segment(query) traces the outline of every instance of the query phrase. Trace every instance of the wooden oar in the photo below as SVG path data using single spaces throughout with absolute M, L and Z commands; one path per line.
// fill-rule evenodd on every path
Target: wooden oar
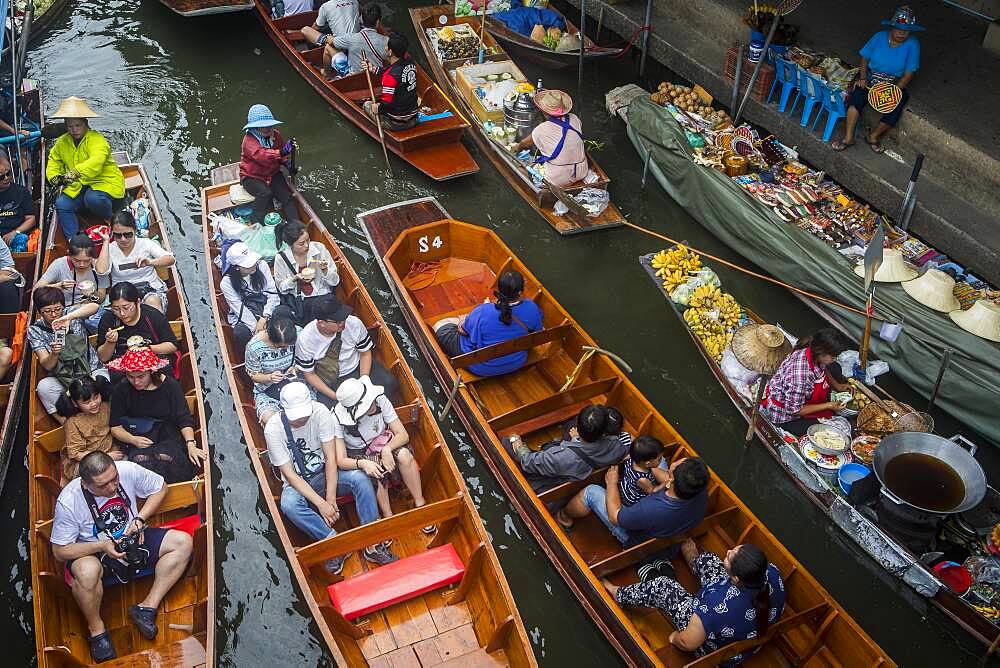
M 378 112 L 374 107 L 378 103 L 375 97 L 371 76 L 370 68 L 371 66 L 368 60 L 364 58 L 363 62 L 368 86 L 371 96 L 373 116 L 377 126 L 379 138 L 390 178 L 393 176 L 390 162 L 387 154 L 387 150 L 383 130 Z

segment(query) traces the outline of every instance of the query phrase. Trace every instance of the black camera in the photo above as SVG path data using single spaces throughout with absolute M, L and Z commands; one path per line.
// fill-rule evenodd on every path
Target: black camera
M 123 560 L 131 567 L 137 570 L 143 569 L 146 565 L 150 555 L 149 550 L 140 543 L 140 538 L 143 532 L 140 530 L 122 537 L 119 541 L 114 544 L 118 552 L 125 554 Z

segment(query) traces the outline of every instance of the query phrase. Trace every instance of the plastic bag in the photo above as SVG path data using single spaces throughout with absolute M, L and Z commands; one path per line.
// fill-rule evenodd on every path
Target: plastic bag
M 670 297 L 673 302 L 685 306 L 687 306 L 691 296 L 695 288 L 688 281 L 679 285 L 670 293 Z
M 145 197 L 140 197 L 132 202 L 129 206 L 130 211 L 135 219 L 137 236 L 140 237 L 147 237 L 148 235 L 150 210 L 149 205 L 149 200 Z
M 230 215 L 210 214 L 210 219 L 214 229 L 215 235 L 219 240 L 234 239 L 243 240 L 249 235 L 250 230 L 246 224 Z
M 594 217 L 601 215 L 610 203 L 610 196 L 607 190 L 592 188 L 584 188 L 580 193 L 575 196 L 574 200 L 586 209 L 589 216 Z
M 555 49 L 558 52 L 579 52 L 581 45 L 581 41 L 578 34 L 563 33 L 561 36 Z
M 705 267 L 695 272 L 687 282 L 692 285 L 692 289 L 698 287 L 705 285 L 710 285 L 714 287 L 721 287 L 721 282 L 716 273 L 710 268 Z
M 738 360 L 732 350 L 731 346 L 727 346 L 724 351 L 720 365 L 721 370 L 727 379 L 738 391 L 746 397 L 749 393 L 750 386 L 760 378 L 761 374 L 745 368 Z

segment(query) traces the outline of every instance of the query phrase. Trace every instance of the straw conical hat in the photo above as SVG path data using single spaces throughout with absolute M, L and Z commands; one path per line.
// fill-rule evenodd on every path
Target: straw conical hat
M 900 250 L 895 248 L 886 248 L 883 252 L 883 260 L 874 277 L 875 282 L 895 282 L 908 281 L 914 279 L 918 276 L 918 271 L 913 265 L 905 261 Z M 855 267 L 855 273 L 864 278 L 864 267 L 863 263 Z
M 780 329 L 774 325 L 764 324 L 749 324 L 742 327 L 735 332 L 731 345 L 733 352 L 740 364 L 749 370 L 768 375 L 772 375 L 791 351 L 791 346 Z
M 86 101 L 79 97 L 72 96 L 63 100 L 55 113 L 50 115 L 50 118 L 64 119 L 71 118 L 95 118 L 100 116 L 90 108 Z
M 922 276 L 910 281 L 905 281 L 901 283 L 902 288 L 915 300 L 932 309 L 943 312 L 951 312 L 960 308 L 960 303 L 954 295 L 955 280 L 948 274 L 937 269 L 929 268 Z
M 975 335 L 991 341 L 1000 342 L 1000 305 L 988 300 L 978 300 L 968 311 L 956 310 L 949 313 L 949 317 L 962 328 Z

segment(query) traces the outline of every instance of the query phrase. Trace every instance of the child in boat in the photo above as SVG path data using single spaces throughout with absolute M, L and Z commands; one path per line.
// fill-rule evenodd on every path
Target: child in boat
M 115 461 L 126 460 L 125 452 L 115 443 L 110 431 L 110 396 L 113 388 L 107 378 L 99 376 L 74 379 L 57 401 L 57 410 L 66 420 L 64 424 L 64 445 L 60 453 L 63 483 L 78 477 L 79 462 L 90 452 L 99 451 L 106 453 Z
M 624 417 L 618 409 L 609 406 L 607 409 L 607 422 L 605 434 L 611 436 L 616 436 L 624 447 L 631 447 L 633 440 L 632 435 L 623 429 L 624 423 Z M 579 431 L 577 425 L 577 418 L 573 418 L 564 424 L 563 440 L 567 441 L 580 442 Z
M 619 484 L 620 497 L 624 506 L 631 506 L 649 494 L 666 488 L 669 481 L 669 472 L 659 467 L 663 459 L 662 444 L 654 438 L 643 435 L 631 443 L 629 457 L 622 463 Z

